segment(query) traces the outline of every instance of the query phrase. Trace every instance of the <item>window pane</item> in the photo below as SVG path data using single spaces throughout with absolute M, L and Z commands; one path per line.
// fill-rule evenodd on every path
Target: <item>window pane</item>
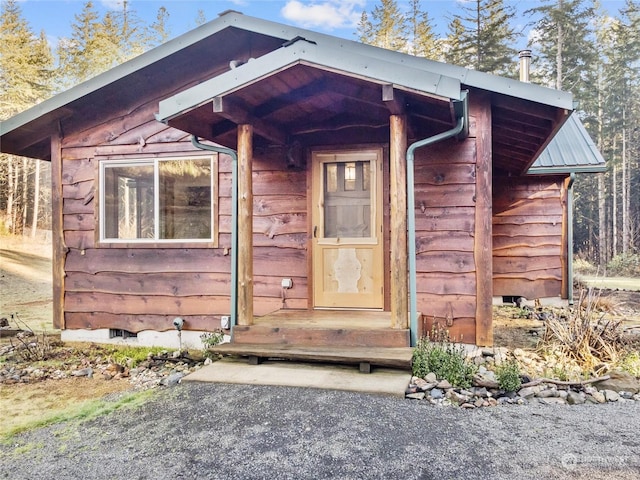
M 104 219 L 105 225 L 105 238 L 118 239 L 154 238 L 154 192 L 153 165 L 143 164 L 138 166 L 106 166 L 105 171 L 105 177 L 104 181 L 105 197 Z
M 160 239 L 212 239 L 212 187 L 211 158 L 200 159 L 159 161 L 159 177 Z

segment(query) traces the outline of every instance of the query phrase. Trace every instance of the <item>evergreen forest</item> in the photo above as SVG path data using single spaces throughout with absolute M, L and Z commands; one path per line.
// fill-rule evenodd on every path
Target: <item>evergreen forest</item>
M 497 75 L 518 78 L 518 46 L 525 42 L 532 53 L 531 82 L 573 93 L 579 115 L 607 163 L 607 171 L 600 174 L 578 175 L 575 185 L 574 256 L 597 268 L 597 273 L 640 277 L 640 1 L 628 0 L 615 12 L 605 10 L 598 0 L 540 0 L 531 10 L 517 11 L 509 0 L 472 0 L 452 3 L 446 18 L 433 18 L 429 12 L 427 0 L 377 0 L 371 9 L 363 11 L 353 34 L 353 40 Z M 77 8 L 68 38 L 59 38 L 55 46 L 51 45 L 45 31 L 34 32 L 23 14 L 18 0 L 3 0 L 0 4 L 0 120 L 4 120 L 46 99 L 163 43 L 172 38 L 168 26 L 169 8 L 160 7 L 152 23 L 143 22 L 127 0 L 120 2 L 117 9 L 100 14 L 92 1 L 74 4 Z M 48 162 L 0 154 L 0 234 L 35 235 L 50 228 L 50 178 Z M 196 25 L 207 21 L 203 11 L 193 11 Z M 439 31 L 435 21 L 447 22 Z

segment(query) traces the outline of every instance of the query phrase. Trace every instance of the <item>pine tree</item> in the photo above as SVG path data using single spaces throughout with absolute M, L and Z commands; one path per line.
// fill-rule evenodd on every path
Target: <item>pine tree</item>
M 164 7 L 160 7 L 157 12 L 156 21 L 149 27 L 148 42 L 148 47 L 151 48 L 165 43 L 170 37 L 170 32 L 167 23 L 168 18 L 170 17 L 168 10 Z
M 412 42 L 410 53 L 416 56 L 437 60 L 442 60 L 442 48 L 436 35 L 429 15 L 421 10 L 420 0 L 412 0 L 411 5 L 411 11 L 409 17 L 411 32 Z
M 53 62 L 50 50 L 43 31 L 39 37 L 34 34 L 24 19 L 18 1 L 8 0 L 0 5 L 0 42 L 2 46 L 0 58 L 0 118 L 5 119 L 49 97 L 52 91 L 51 84 Z M 34 163 L 28 159 L 2 154 L 0 158 L 0 210 L 4 210 L 4 226 L 12 233 L 20 233 L 28 218 L 29 209 L 39 193 L 31 188 L 30 180 Z M 32 208 L 31 218 L 35 217 Z
M 595 61 L 596 53 L 592 39 L 592 32 L 591 23 L 595 13 L 593 7 L 584 7 L 584 0 L 548 0 L 545 4 L 525 12 L 530 15 L 536 15 L 538 19 L 534 26 L 537 35 L 534 42 L 531 46 L 538 55 L 538 78 L 542 83 L 557 89 L 571 91 L 576 97 L 580 97 L 580 92 L 584 91 L 593 79 L 587 75 L 589 65 Z
M 448 26 L 449 33 L 444 42 L 444 59 L 447 63 L 468 68 L 472 68 L 471 60 L 472 56 L 470 52 L 470 46 L 464 41 L 465 30 L 464 26 L 459 18 L 453 18 Z
M 397 3 L 395 0 L 381 0 L 380 4 L 375 6 L 371 14 L 371 21 L 364 11 L 358 26 L 357 33 L 359 40 L 364 43 L 395 51 L 408 52 L 408 40 L 406 20 L 405 15 L 401 12 Z
M 515 16 L 515 10 L 510 6 L 505 5 L 504 0 L 475 0 L 462 8 L 464 13 L 454 15 L 453 19 L 449 26 L 449 33 L 448 50 L 445 58 L 452 63 L 462 64 L 483 72 L 512 77 L 516 75 L 514 58 L 518 52 L 513 46 L 518 39 L 518 35 L 510 24 Z

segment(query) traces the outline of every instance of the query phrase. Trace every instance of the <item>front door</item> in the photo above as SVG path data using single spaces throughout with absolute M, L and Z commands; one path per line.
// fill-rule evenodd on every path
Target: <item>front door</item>
M 372 150 L 337 152 L 314 152 L 313 157 L 313 206 L 312 219 L 313 295 L 315 308 L 356 308 L 383 309 L 384 294 L 383 288 L 382 189 L 382 150 Z

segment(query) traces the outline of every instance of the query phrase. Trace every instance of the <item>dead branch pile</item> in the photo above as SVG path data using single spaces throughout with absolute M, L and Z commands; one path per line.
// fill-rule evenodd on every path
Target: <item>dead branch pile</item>
M 600 293 L 590 289 L 581 291 L 579 302 L 576 308 L 572 309 L 567 317 L 563 319 L 551 316 L 547 321 L 542 345 L 552 345 L 566 357 L 574 360 L 585 369 L 593 369 L 604 363 L 613 364 L 619 361 L 625 350 L 625 345 L 621 320 L 607 319 L 600 308 Z

